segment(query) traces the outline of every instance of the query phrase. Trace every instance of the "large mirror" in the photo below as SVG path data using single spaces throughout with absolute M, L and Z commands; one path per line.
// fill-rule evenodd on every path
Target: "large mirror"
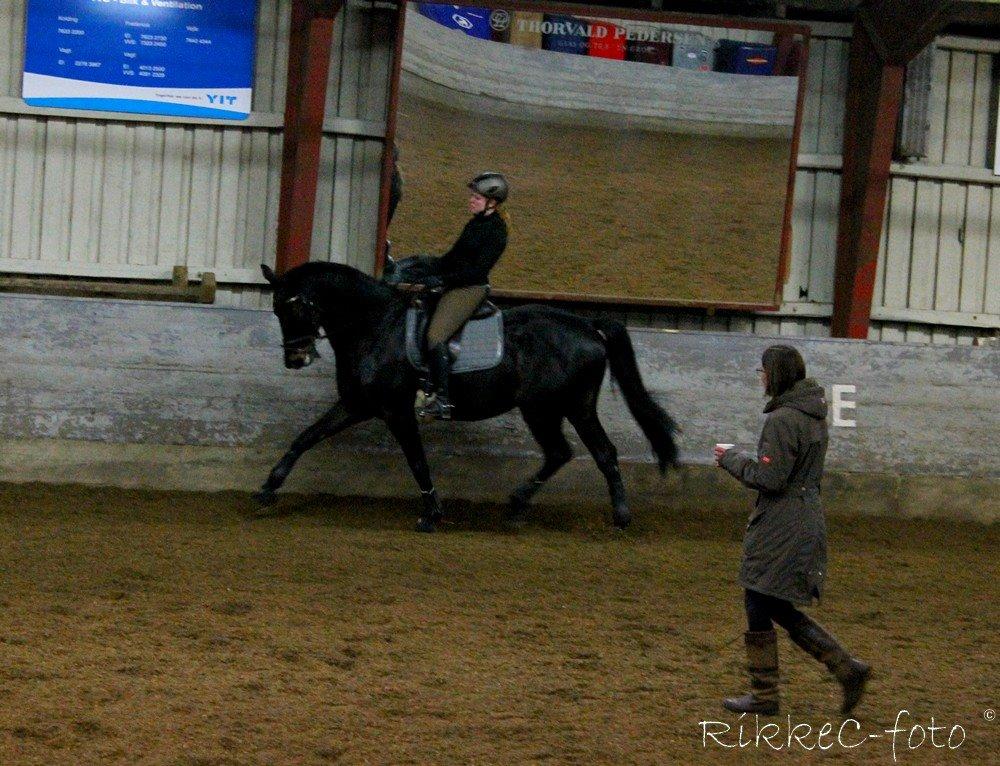
M 542 5 L 481 7 L 409 2 L 405 22 L 395 134 L 405 193 L 388 229 L 395 256 L 444 253 L 457 236 L 467 218 L 465 181 L 484 169 L 502 171 L 511 181 L 509 246 L 491 278 L 496 291 L 513 296 L 655 304 L 764 307 L 776 305 L 789 244 L 790 205 L 808 33 L 805 28 L 785 24 L 704 25 L 698 17 L 673 17 L 588 8 L 581 14 L 546 13 Z

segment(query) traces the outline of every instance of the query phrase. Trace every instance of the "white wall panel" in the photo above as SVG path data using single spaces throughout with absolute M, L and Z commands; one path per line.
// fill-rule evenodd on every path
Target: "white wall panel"
M 906 308 L 908 304 L 907 286 L 910 278 L 910 265 L 916 203 L 916 182 L 911 179 L 894 179 L 891 183 L 885 227 L 886 231 L 886 250 L 879 264 L 883 277 L 881 288 L 881 305 L 893 308 Z
M 784 287 L 783 298 L 785 302 L 797 302 L 808 298 L 809 276 L 808 268 L 812 235 L 812 226 L 814 205 L 816 173 L 808 171 L 797 171 L 795 181 L 793 210 L 792 219 L 792 236 L 788 278 Z
M 989 140 L 992 126 L 996 125 L 995 114 L 991 116 L 993 56 L 981 53 L 976 55 L 975 79 L 973 84 L 972 105 L 972 126 L 969 165 L 992 167 L 992 154 L 994 147 Z
M 20 93 L 21 74 L 23 65 L 23 48 L 25 7 L 24 0 L 4 0 L 0 5 L 0 95 L 15 95 Z
M 849 42 L 829 39 L 821 42 L 820 47 L 823 52 L 823 63 L 821 89 L 819 97 L 818 152 L 822 154 L 836 154 L 840 152 L 843 139 L 845 100 L 849 55 Z
M 982 169 L 991 166 L 991 125 L 995 118 L 994 54 L 977 50 L 961 50 L 961 41 L 950 37 L 948 47 L 938 47 L 933 60 L 927 157 L 919 164 L 904 168 L 912 175 L 925 169 L 919 181 L 895 171 L 889 190 L 872 316 L 897 314 L 922 317 L 919 324 L 873 320 L 872 337 L 911 342 L 965 342 L 999 325 L 1000 257 L 1000 209 L 994 203 L 999 186 L 961 179 L 963 168 Z M 811 167 L 799 169 L 793 220 L 793 246 L 784 311 L 829 314 L 832 297 L 833 267 L 837 221 L 844 96 L 850 43 L 845 39 L 813 38 L 800 154 L 812 156 Z M 963 316 L 974 317 L 978 327 L 987 329 L 932 331 L 933 322 L 961 323 Z

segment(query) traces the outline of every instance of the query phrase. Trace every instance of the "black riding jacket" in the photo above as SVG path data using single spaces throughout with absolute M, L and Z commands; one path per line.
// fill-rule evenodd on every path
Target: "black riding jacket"
M 488 284 L 490 271 L 500 258 L 507 244 L 507 225 L 499 213 L 495 212 L 489 215 L 482 213 L 474 215 L 465 226 L 460 236 L 450 250 L 441 257 L 437 272 L 445 289 Z

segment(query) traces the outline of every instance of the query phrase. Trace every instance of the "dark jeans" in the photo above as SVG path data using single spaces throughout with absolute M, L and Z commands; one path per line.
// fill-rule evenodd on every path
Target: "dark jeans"
M 745 593 L 745 606 L 749 631 L 758 632 L 769 631 L 773 629 L 773 622 L 778 624 L 787 630 L 804 616 L 795 606 L 788 601 L 747 589 Z

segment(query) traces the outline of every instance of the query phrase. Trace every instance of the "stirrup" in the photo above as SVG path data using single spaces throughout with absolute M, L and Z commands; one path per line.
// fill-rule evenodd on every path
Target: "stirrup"
M 454 406 L 434 393 L 428 394 L 422 391 L 418 391 L 415 403 L 415 412 L 418 418 L 426 422 L 437 419 L 440 420 L 451 420 Z

